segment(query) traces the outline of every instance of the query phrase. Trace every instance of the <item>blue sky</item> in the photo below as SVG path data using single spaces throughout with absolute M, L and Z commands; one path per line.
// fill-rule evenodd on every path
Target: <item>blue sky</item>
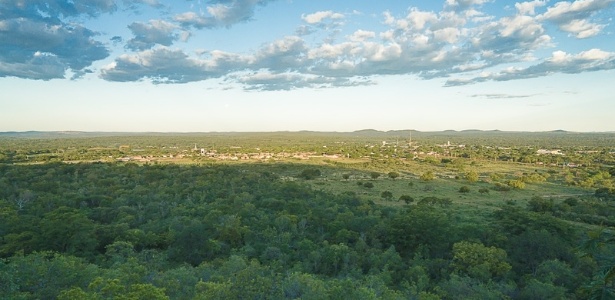
M 380 130 L 413 129 L 424 131 L 478 129 L 490 130 L 541 131 L 560 129 L 575 131 L 615 131 L 615 90 L 615 0 L 533 1 L 446 0 L 442 1 L 206 0 L 176 1 L 150 0 L 76 0 L 72 1 L 0 0 L 0 131 L 53 130 L 196 132 L 223 131 L 350 131 L 370 128 Z

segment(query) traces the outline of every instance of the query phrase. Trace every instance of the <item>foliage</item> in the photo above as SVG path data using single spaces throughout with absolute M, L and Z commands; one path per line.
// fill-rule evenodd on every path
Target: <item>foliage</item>
M 609 238 L 601 239 L 592 256 L 578 257 L 579 230 L 561 219 L 567 219 L 608 226 L 615 215 L 612 205 L 593 196 L 562 200 L 538 197 L 530 199 L 527 206 L 481 206 L 481 214 L 470 213 L 452 198 L 460 183 L 453 183 L 446 194 L 434 183 L 406 182 L 407 179 L 356 181 L 367 189 L 339 180 L 341 174 L 366 174 L 349 168 L 296 164 L 212 164 L 200 165 L 109 163 L 48 164 L 0 165 L 0 294 L 9 299 L 263 299 L 450 299 L 462 297 L 477 299 L 528 298 L 545 296 L 547 292 L 558 297 L 586 296 L 609 292 L 612 266 L 606 254 L 614 251 Z M 296 180 L 305 171 L 312 178 L 336 178 L 352 192 L 327 193 L 325 179 L 315 182 Z M 407 205 L 391 201 L 395 194 Z
M 505 192 L 506 191 L 510 191 L 510 186 L 505 184 L 499 183 L 501 182 L 496 182 L 493 188 L 493 189 L 497 191 L 501 191 Z
M 398 178 L 401 175 L 397 172 L 390 172 L 387 174 L 389 178 L 394 179 Z
M 470 188 L 467 186 L 464 186 L 460 187 L 458 191 L 461 193 L 468 193 L 470 192 Z
M 311 180 L 321 176 L 321 171 L 318 169 L 314 168 L 310 168 L 302 171 L 298 176 L 300 178 L 307 180 Z
M 540 174 L 534 173 L 530 175 L 525 175 L 520 178 L 519 180 L 525 183 L 536 183 L 545 182 L 546 180 L 546 178 Z
M 465 174 L 465 179 L 470 182 L 474 182 L 478 181 L 479 177 L 478 173 L 474 171 L 470 171 L 466 173 Z
M 500 278 L 510 271 L 512 267 L 506 261 L 507 255 L 505 250 L 494 247 L 487 247 L 480 243 L 474 243 L 462 241 L 454 244 L 452 252 L 453 256 L 453 261 L 452 266 L 455 271 L 473 278 L 477 278 L 483 281 L 487 281 L 492 278 Z
M 420 179 L 424 181 L 431 181 L 435 179 L 435 176 L 433 172 L 432 171 L 428 171 L 422 174 L 421 173 Z
M 520 180 L 511 180 L 506 184 L 511 187 L 517 189 L 523 189 L 525 188 L 525 184 L 524 181 Z
M 594 273 L 590 282 L 583 287 L 583 291 L 585 291 L 589 299 L 612 299 L 615 295 L 615 260 L 612 254 L 615 249 L 615 238 L 612 233 L 605 230 L 597 230 L 588 232 L 580 248 L 583 257 L 589 258 L 596 262 L 598 267 Z
M 492 173 L 489 175 L 491 180 L 496 182 L 502 180 L 503 178 L 504 177 L 500 174 L 496 173 Z
M 407 204 L 409 204 L 413 202 L 414 202 L 414 198 L 408 195 L 402 195 L 399 197 L 399 201 L 403 201 Z
M 596 190 L 594 194 L 596 198 L 598 198 L 610 200 L 615 200 L 615 188 L 609 188 L 603 187 L 596 189 Z
M 452 202 L 451 200 L 447 198 L 443 198 L 433 197 L 429 196 L 431 197 L 425 197 L 420 199 L 418 202 L 419 205 L 438 206 L 442 207 L 446 207 L 451 206 Z
M 528 209 L 535 212 L 550 212 L 553 210 L 554 206 L 554 201 L 551 199 L 546 199 L 541 197 L 535 196 L 528 201 Z
M 388 191 L 384 191 L 381 193 L 381 197 L 386 200 L 390 200 L 394 197 L 393 196 L 392 192 Z
M 454 229 L 451 225 L 451 217 L 449 213 L 438 210 L 431 206 L 423 205 L 412 207 L 405 212 L 395 216 L 387 227 L 388 231 L 387 240 L 392 243 L 402 256 L 411 257 L 416 253 L 422 252 L 430 257 L 443 257 L 450 247 L 455 236 Z

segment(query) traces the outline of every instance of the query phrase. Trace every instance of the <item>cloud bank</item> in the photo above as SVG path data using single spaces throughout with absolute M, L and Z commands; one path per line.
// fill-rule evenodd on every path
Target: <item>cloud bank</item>
M 188 27 L 193 27 L 198 29 L 224 27 L 229 27 L 237 23 L 249 21 L 253 17 L 255 8 L 257 6 L 263 6 L 275 0 L 218 0 L 214 1 L 210 1 L 210 5 L 206 8 L 207 13 L 199 13 L 192 11 L 182 13 L 175 16 L 174 20 L 178 22 L 183 26 Z
M 599 16 L 612 11 L 615 0 L 586 0 L 551 2 L 540 0 L 516 3 L 505 15 L 491 15 L 483 8 L 494 2 L 487 0 L 445 0 L 440 11 L 427 11 L 412 6 L 403 15 L 385 11 L 381 13 L 380 22 L 385 29 L 355 28 L 341 38 L 314 40 L 318 32 L 348 30 L 356 14 L 327 10 L 305 13 L 298 17 L 299 26 L 288 31 L 294 34 L 266 43 L 250 53 L 236 53 L 215 49 L 193 53 L 178 46 L 178 41 L 187 41 L 196 31 L 217 30 L 253 20 L 257 7 L 265 7 L 272 0 L 218 0 L 208 1 L 204 11 L 192 10 L 174 14 L 164 18 L 126 24 L 132 35 L 128 40 L 115 35 L 111 42 L 123 45 L 127 52 L 113 58 L 113 62 L 99 69 L 99 77 L 107 81 L 125 82 L 146 80 L 158 84 L 171 84 L 220 79 L 229 84 L 237 84 L 247 90 L 288 90 L 300 88 L 324 88 L 375 84 L 374 76 L 411 75 L 424 79 L 445 78 L 445 86 L 456 86 L 491 81 L 505 81 L 539 77 L 557 73 L 571 74 L 615 69 L 614 52 L 594 47 L 573 53 L 557 50 L 558 44 L 549 28 L 568 34 L 571 40 L 590 39 L 602 35 L 607 25 Z M 0 7 L 0 40 L 8 42 L 0 43 L 0 75 L 45 80 L 64 77 L 69 70 L 76 74 L 88 73 L 94 62 L 107 58 L 110 54 L 109 45 L 97 40 L 98 33 L 74 22 L 74 18 L 92 18 L 118 10 L 119 3 L 109 0 L 85 1 L 17 2 Z M 123 2 L 125 6 L 145 5 L 156 8 L 163 7 L 157 0 L 132 0 Z M 537 53 L 551 49 L 552 56 L 537 57 Z
M 3 1 L 0 8 L 0 77 L 12 76 L 22 78 L 47 80 L 57 78 L 64 78 L 66 71 L 71 70 L 77 74 L 85 73 L 87 68 L 95 61 L 105 58 L 109 55 L 109 51 L 104 44 L 94 39 L 97 33 L 77 23 L 67 21 L 68 18 L 89 17 L 95 17 L 103 13 L 112 12 L 117 8 L 113 0 L 102 0 L 78 1 L 71 2 L 63 1 L 33 1 Z

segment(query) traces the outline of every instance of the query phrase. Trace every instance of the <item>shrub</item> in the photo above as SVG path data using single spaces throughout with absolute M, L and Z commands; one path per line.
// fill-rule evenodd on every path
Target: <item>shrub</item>
M 435 206 L 437 205 L 441 207 L 447 207 L 451 205 L 453 201 L 448 198 L 439 198 L 431 196 L 427 196 L 429 197 L 425 197 L 418 201 L 419 206 L 420 205 L 424 205 Z
M 565 199 L 564 202 L 566 204 L 570 206 L 576 206 L 578 204 L 578 200 L 575 198 L 570 197 L 570 198 Z
M 498 181 L 504 178 L 503 177 L 503 176 L 497 173 L 493 173 L 491 174 L 490 175 L 490 179 L 493 181 Z
M 428 172 L 423 173 L 420 177 L 421 180 L 426 181 L 430 181 L 435 179 L 435 176 L 433 172 L 432 171 L 428 171 Z
M 470 192 L 470 188 L 466 186 L 462 186 L 461 188 L 460 186 L 459 192 L 462 193 L 466 193 Z
M 389 172 L 388 175 L 389 178 L 394 179 L 395 179 L 400 176 L 400 174 L 396 172 Z
M 535 173 L 533 174 L 524 176 L 519 179 L 520 180 L 526 183 L 535 183 L 547 181 L 545 180 L 547 179 L 539 174 Z
M 302 178 L 308 180 L 314 179 L 321 176 L 321 172 L 319 169 L 311 168 L 310 169 L 306 169 L 301 172 L 298 176 L 300 178 Z
M 610 189 L 605 187 L 601 187 L 601 188 L 596 189 L 594 195 L 597 198 L 609 199 L 610 198 L 615 197 L 615 191 L 614 189 Z
M 403 195 L 399 197 L 399 201 L 403 201 L 407 204 L 411 204 L 410 203 L 414 202 L 414 200 L 411 196 L 407 195 Z
M 493 189 L 497 191 L 510 191 L 510 186 L 508 186 L 504 184 L 498 182 L 494 185 Z
M 525 187 L 525 183 L 521 180 L 510 180 L 507 185 L 513 188 L 520 189 L 524 189 Z
M 474 182 L 478 181 L 479 177 L 478 173 L 474 171 L 470 171 L 465 174 L 465 179 L 469 181 L 470 182 Z
M 545 212 L 552 211 L 554 206 L 554 203 L 552 199 L 547 199 L 537 196 L 533 196 L 528 202 L 528 209 L 535 212 Z

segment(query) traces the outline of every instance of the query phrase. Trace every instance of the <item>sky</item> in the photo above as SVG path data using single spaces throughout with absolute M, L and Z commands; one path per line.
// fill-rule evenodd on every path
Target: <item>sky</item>
M 531 131 L 565 130 L 582 132 L 615 131 L 615 0 L 535 1 L 524 2 L 481 0 L 408 1 L 394 0 L 364 1 L 292 0 L 71 0 L 0 0 L 0 131 L 95 131 L 158 132 L 351 131 L 364 129 L 391 130 L 411 129 L 425 131 L 480 129 L 484 130 Z

